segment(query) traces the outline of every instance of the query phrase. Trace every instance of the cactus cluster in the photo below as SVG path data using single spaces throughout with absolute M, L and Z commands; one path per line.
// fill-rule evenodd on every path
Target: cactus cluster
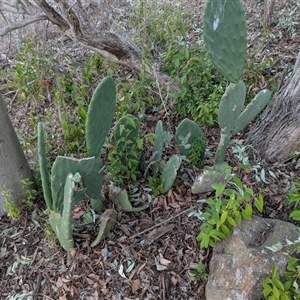
M 40 170 L 45 201 L 50 212 L 49 221 L 51 226 L 55 232 L 63 248 L 66 250 L 70 249 L 74 243 L 71 232 L 71 217 L 72 207 L 77 203 L 86 195 L 92 200 L 92 205 L 95 210 L 100 211 L 103 205 L 101 197 L 102 179 L 103 175 L 102 170 L 102 161 L 99 155 L 112 122 L 116 100 L 116 90 L 114 82 L 112 78 L 106 76 L 101 82 L 96 89 L 89 105 L 86 124 L 86 139 L 87 151 L 90 157 L 79 160 L 71 157 L 58 156 L 54 162 L 50 174 L 47 167 L 47 160 L 45 150 L 45 145 L 43 128 L 41 123 L 38 124 L 38 146 Z M 79 190 L 75 189 L 75 183 L 80 180 L 82 186 Z
M 225 154 L 226 149 L 232 136 L 242 129 L 258 115 L 270 100 L 271 92 L 267 90 L 261 91 L 247 106 L 243 111 L 246 95 L 246 88 L 244 83 L 240 79 L 243 72 L 246 54 L 247 42 L 246 18 L 242 0 L 233 1 L 221 0 L 217 1 L 213 0 L 207 0 L 205 5 L 204 16 L 204 39 L 210 57 L 216 68 L 231 82 L 221 100 L 219 110 L 218 120 L 221 131 L 221 137 L 215 160 L 215 164 L 220 164 L 224 162 Z
M 246 18 L 242 0 L 231 1 L 225 0 L 207 0 L 205 5 L 203 23 L 204 21 L 204 40 L 211 60 L 219 71 L 230 83 L 221 99 L 219 108 L 218 121 L 221 131 L 220 141 L 215 156 L 215 164 L 210 170 L 206 170 L 201 177 L 196 180 L 192 189 L 193 193 L 206 191 L 210 188 L 206 183 L 219 182 L 227 175 L 226 169 L 227 165 L 224 163 L 226 150 L 232 136 L 241 130 L 253 120 L 264 108 L 270 100 L 271 94 L 270 90 L 263 90 L 252 99 L 249 104 L 245 107 L 246 89 L 244 82 L 240 80 L 243 72 L 247 46 Z
M 204 134 L 202 130 L 198 124 L 186 118 L 187 119 L 183 119 L 176 129 L 175 137 L 178 148 L 181 154 L 185 156 L 190 162 L 192 164 L 200 168 L 203 166 L 203 162 L 205 153 L 206 143 L 206 139 Z
M 231 83 L 227 88 L 224 94 L 221 99 L 218 118 L 219 125 L 221 129 L 221 136 L 218 148 L 216 153 L 215 160 L 215 164 L 219 164 L 224 162 L 226 149 L 230 141 L 231 137 L 243 129 L 257 116 L 268 103 L 272 93 L 268 90 L 263 90 L 258 93 L 247 106 L 243 109 L 246 96 L 246 87 L 243 81 L 239 81 L 237 84 Z

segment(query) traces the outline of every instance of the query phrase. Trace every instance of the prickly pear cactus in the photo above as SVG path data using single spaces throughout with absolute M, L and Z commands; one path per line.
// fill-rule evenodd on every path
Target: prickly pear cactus
M 170 142 L 172 136 L 169 132 L 164 131 L 162 122 L 163 121 L 159 120 L 156 126 L 155 131 L 155 137 L 153 151 L 153 160 L 154 162 L 152 170 L 153 170 L 153 176 L 157 176 L 159 169 L 159 165 L 161 161 L 162 157 L 163 150 L 164 144 Z
M 266 106 L 270 101 L 272 93 L 268 89 L 264 89 L 257 94 L 246 107 L 243 111 L 239 116 L 236 122 L 232 131 L 233 136 L 234 135 L 240 131 L 245 128 L 245 126 L 255 119 L 255 118 Z
M 87 151 L 90 157 L 98 156 L 108 134 L 114 114 L 116 101 L 116 89 L 114 81 L 111 77 L 105 77 L 97 87 L 92 97 L 91 101 L 89 105 L 86 124 L 86 139 Z
M 246 96 L 246 87 L 243 81 L 240 81 L 236 84 L 232 83 L 228 86 L 224 94 L 221 99 L 219 108 L 218 121 L 220 127 L 222 132 L 227 134 L 231 134 L 235 124 L 243 108 Z
M 165 193 L 169 191 L 172 187 L 174 183 L 177 176 L 177 172 L 180 167 L 181 163 L 181 158 L 177 155 L 175 155 L 171 157 L 167 163 L 162 173 L 161 180 L 163 184 L 163 191 L 161 192 Z
M 190 154 L 193 154 L 193 159 L 195 162 L 195 155 L 199 155 L 199 161 L 197 158 L 197 165 L 200 166 L 202 165 L 201 160 L 202 162 L 205 154 L 206 140 L 204 134 L 202 130 L 198 124 L 186 118 L 186 119 L 182 120 L 176 129 L 175 136 L 176 141 L 179 150 L 181 154 L 186 156 L 189 159 Z M 199 152 L 198 154 L 194 153 L 196 148 L 198 148 Z
M 246 36 L 247 38 L 246 18 L 244 8 L 241 0 L 206 0 L 203 19 L 204 25 L 204 39 L 208 52 L 210 58 L 221 74 L 227 78 L 230 82 L 237 83 L 241 77 L 243 71 L 247 46 Z
M 58 156 L 54 162 L 52 167 L 51 174 L 51 190 L 53 201 L 53 206 L 56 211 L 61 212 L 63 209 L 63 204 L 62 200 L 64 196 L 64 182 L 63 178 L 66 178 L 67 174 L 72 173 L 74 174 L 78 172 L 81 176 L 83 185 L 83 190 L 75 191 L 74 196 L 74 205 L 81 200 L 84 194 L 87 194 L 90 198 L 95 199 L 102 202 L 100 198 L 102 183 L 103 173 L 100 171 L 102 167 L 102 162 L 100 157 L 93 157 L 81 159 L 77 159 L 69 157 Z
M 272 93 L 268 90 L 263 90 L 248 104 L 244 110 L 243 109 L 244 104 L 246 95 L 246 87 L 242 80 L 236 84 L 231 83 L 226 90 L 225 94 L 223 95 L 220 103 L 219 114 L 218 119 L 221 130 L 221 135 L 219 145 L 216 152 L 215 159 L 215 164 L 219 164 L 224 162 L 225 157 L 226 149 L 229 144 L 231 137 L 241 130 L 253 120 L 264 108 L 268 103 Z
M 72 221 L 71 223 L 72 215 L 72 203 L 74 194 L 75 186 L 75 182 L 80 181 L 80 176 L 78 173 L 73 176 L 72 174 L 68 174 L 64 182 L 64 190 L 62 202 L 63 202 L 63 210 L 61 213 L 54 211 L 50 211 L 49 222 L 57 237 L 60 243 L 64 250 L 68 251 L 69 249 L 74 247 L 74 241 L 72 235 Z
M 46 156 L 44 137 L 44 133 L 42 123 L 38 123 L 38 147 L 39 165 L 40 171 L 43 190 L 44 197 L 47 207 L 49 210 L 53 210 L 53 201 L 51 191 L 51 186 L 50 175 L 48 169 L 48 164 Z

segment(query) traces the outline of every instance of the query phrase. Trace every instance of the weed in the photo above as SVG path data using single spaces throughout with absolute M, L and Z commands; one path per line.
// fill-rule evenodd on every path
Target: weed
M 199 280 L 203 279 L 202 280 L 207 278 L 206 268 L 205 264 L 201 261 L 200 261 L 197 267 L 197 269 L 191 270 L 190 271 L 191 276 L 192 280 Z
M 154 196 L 158 196 L 163 194 L 164 186 L 164 181 L 163 183 L 160 177 L 150 177 L 152 176 L 148 177 L 148 183 L 154 195 Z
M 16 59 L 17 61 L 14 67 L 10 71 L 10 76 L 8 76 L 8 84 L 13 90 L 17 90 L 19 93 L 19 100 L 30 100 L 45 99 L 49 92 L 49 80 L 53 74 L 52 65 L 52 61 L 50 58 L 46 58 L 44 54 L 45 50 L 43 46 L 36 41 L 34 36 L 32 36 L 24 43 L 22 45 L 19 50 L 19 53 Z
M 37 191 L 36 190 L 32 188 L 34 183 L 30 180 L 27 178 L 23 178 L 25 179 L 21 179 L 21 181 L 23 188 L 24 188 L 26 197 L 24 198 L 22 202 L 26 204 L 27 206 L 31 207 L 33 206 L 33 202 L 36 197 L 37 193 Z
M 285 276 L 280 276 L 278 267 L 275 264 L 272 268 L 271 276 L 264 279 L 262 284 L 263 286 L 263 295 L 265 299 L 280 300 L 299 299 L 300 271 L 300 259 L 297 257 L 300 252 L 300 236 L 296 241 L 290 241 L 286 238 L 286 243 L 284 245 L 280 242 L 271 246 L 265 247 L 274 252 L 282 251 L 286 247 L 291 247 L 296 249 L 296 257 L 289 257 L 284 275 Z M 294 208 L 289 217 L 298 222 L 300 221 L 300 212 L 299 208 L 300 192 L 300 183 L 294 182 L 294 184 L 296 187 L 294 191 L 290 191 L 287 196 L 286 201 L 289 206 Z
M 48 223 L 45 225 L 44 232 L 46 240 L 47 240 L 52 244 L 50 245 L 56 246 L 57 244 L 57 239 L 55 234 L 50 224 Z
M 10 190 L 3 186 L 2 191 L 2 195 L 3 199 L 4 207 L 7 212 L 7 215 L 14 219 L 17 219 L 19 216 L 19 208 L 17 204 L 12 200 Z
M 139 0 L 134 8 L 134 12 L 129 21 L 134 29 L 134 38 L 136 42 L 143 50 L 145 58 L 152 58 L 154 54 L 158 54 L 165 50 L 166 45 L 170 44 L 177 35 L 184 35 L 193 23 L 193 19 L 192 14 L 183 9 L 183 3 L 177 3 L 155 2 L 147 0 Z
M 226 82 L 220 74 L 219 75 L 212 63 L 208 58 L 205 48 L 199 43 L 195 43 L 191 45 L 182 37 L 177 37 L 169 46 L 162 58 L 164 71 L 179 82 L 180 90 L 169 95 L 176 99 L 176 112 L 185 116 L 190 116 L 193 120 L 201 125 L 214 125 L 217 116 L 219 104 L 219 100 L 223 94 L 226 86 Z
M 137 178 L 141 178 L 141 174 L 140 169 L 142 159 L 143 139 L 140 135 L 139 121 L 131 115 L 127 115 L 120 119 L 116 126 L 115 133 L 115 143 L 114 147 L 110 149 L 108 157 L 110 164 L 107 169 L 111 175 L 114 182 L 119 182 L 123 183 L 125 179 L 126 180 L 137 180 Z
M 215 190 L 215 197 L 206 199 L 200 201 L 205 203 L 209 206 L 204 213 L 201 212 L 198 214 L 193 213 L 193 215 L 198 217 L 203 222 L 200 228 L 201 230 L 197 238 L 200 243 L 200 247 L 203 248 L 210 246 L 214 247 L 216 242 L 224 239 L 231 234 L 231 229 L 235 226 L 241 223 L 241 219 L 251 219 L 252 215 L 252 200 L 256 208 L 261 212 L 263 208 L 263 198 L 260 194 L 256 198 L 252 189 L 248 188 L 244 188 L 242 183 L 238 177 L 233 176 L 230 185 L 234 188 L 226 188 L 226 184 L 214 184 L 212 185 Z
M 204 164 L 204 159 L 205 151 L 202 150 L 205 149 L 206 145 L 206 140 L 201 137 L 192 142 L 191 144 L 191 148 L 189 154 L 187 158 L 188 159 L 190 164 L 197 167 L 198 168 L 202 168 Z

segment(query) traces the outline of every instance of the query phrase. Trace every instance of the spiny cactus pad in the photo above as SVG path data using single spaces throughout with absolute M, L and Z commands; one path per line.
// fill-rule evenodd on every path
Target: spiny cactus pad
M 47 165 L 48 163 L 46 156 L 46 155 L 43 126 L 42 123 L 38 123 L 38 147 L 39 165 L 40 171 L 43 190 L 44 198 L 48 209 L 51 210 L 53 209 L 53 201 L 51 191 L 51 187 L 50 176 Z
M 90 198 L 100 200 L 100 196 L 102 185 L 102 180 L 103 174 L 100 170 L 102 166 L 102 162 L 100 157 L 93 157 L 81 159 L 79 160 L 74 158 L 68 157 L 58 156 L 54 162 L 52 167 L 51 178 L 51 186 L 53 201 L 53 207 L 55 211 L 61 213 L 63 209 L 63 204 L 62 200 L 64 197 L 64 178 L 70 173 L 74 174 L 78 172 L 81 175 L 83 183 L 83 190 L 75 191 L 74 195 L 75 201 L 73 202 L 78 202 L 82 198 L 85 192 Z
M 169 191 L 172 187 L 174 183 L 177 176 L 177 171 L 180 167 L 181 163 L 181 157 L 177 155 L 175 155 L 171 157 L 167 163 L 162 173 L 161 180 L 162 178 L 163 188 L 163 193 L 165 193 Z
M 163 150 L 164 144 L 170 142 L 172 135 L 168 132 L 164 131 L 163 126 L 163 124 L 161 120 L 159 120 L 156 126 L 155 131 L 155 138 L 153 150 L 154 155 L 153 174 L 155 177 L 157 174 L 159 169 L 159 165 L 161 161 L 162 157 Z
M 237 84 L 231 83 L 227 88 L 224 94 L 221 99 L 219 108 L 218 121 L 220 127 L 223 133 L 227 134 L 231 134 L 235 124 L 243 108 L 245 100 L 246 94 L 246 87 L 243 81 L 239 81 Z
M 63 202 L 63 210 L 60 214 L 54 211 L 50 211 L 49 222 L 57 237 L 60 243 L 64 250 L 68 251 L 69 249 L 74 247 L 74 241 L 72 235 L 71 221 L 72 217 L 72 203 L 75 186 L 75 182 L 78 180 L 75 177 L 80 177 L 78 173 L 74 177 L 72 174 L 68 174 L 64 182 L 64 190 L 62 202 Z
M 99 156 L 102 147 L 109 131 L 114 114 L 116 99 L 116 89 L 114 81 L 111 77 L 105 77 L 100 83 L 97 87 L 93 94 L 91 101 L 89 105 L 86 124 L 86 141 L 87 151 L 90 157 Z
M 240 115 L 237 120 L 233 129 L 232 134 L 234 135 L 241 130 L 253 120 L 266 106 L 269 102 L 272 94 L 269 90 L 265 89 L 265 90 L 260 91 L 251 101 Z
M 186 156 L 187 157 L 189 156 L 191 148 L 191 144 L 197 139 L 201 138 L 205 141 L 205 137 L 203 132 L 199 125 L 191 120 L 187 118 L 183 119 L 176 129 L 175 137 L 178 148 L 181 154 Z
M 244 65 L 247 46 L 246 35 L 247 37 L 246 18 L 244 8 L 241 0 L 207 0 L 204 11 L 204 40 L 211 60 L 222 75 L 231 82 L 238 82 L 243 72 Z

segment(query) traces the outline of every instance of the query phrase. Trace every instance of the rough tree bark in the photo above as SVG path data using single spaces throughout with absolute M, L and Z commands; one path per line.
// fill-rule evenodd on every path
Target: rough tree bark
M 253 127 L 248 134 L 245 143 L 252 144 L 262 157 L 271 162 L 280 161 L 278 162 L 288 159 L 292 151 L 300 150 L 300 71 L 299 64 L 296 63 L 292 76 L 280 89 L 276 94 L 273 100 L 256 121 Z M 300 51 L 298 57 L 300 57 Z
M 16 134 L 10 120 L 3 100 L 0 95 L 0 166 L 0 216 L 5 213 L 3 191 L 9 191 L 11 200 L 18 204 L 25 198 L 25 192 L 24 187 L 21 182 L 22 179 L 28 179 L 32 180 L 32 174 Z

